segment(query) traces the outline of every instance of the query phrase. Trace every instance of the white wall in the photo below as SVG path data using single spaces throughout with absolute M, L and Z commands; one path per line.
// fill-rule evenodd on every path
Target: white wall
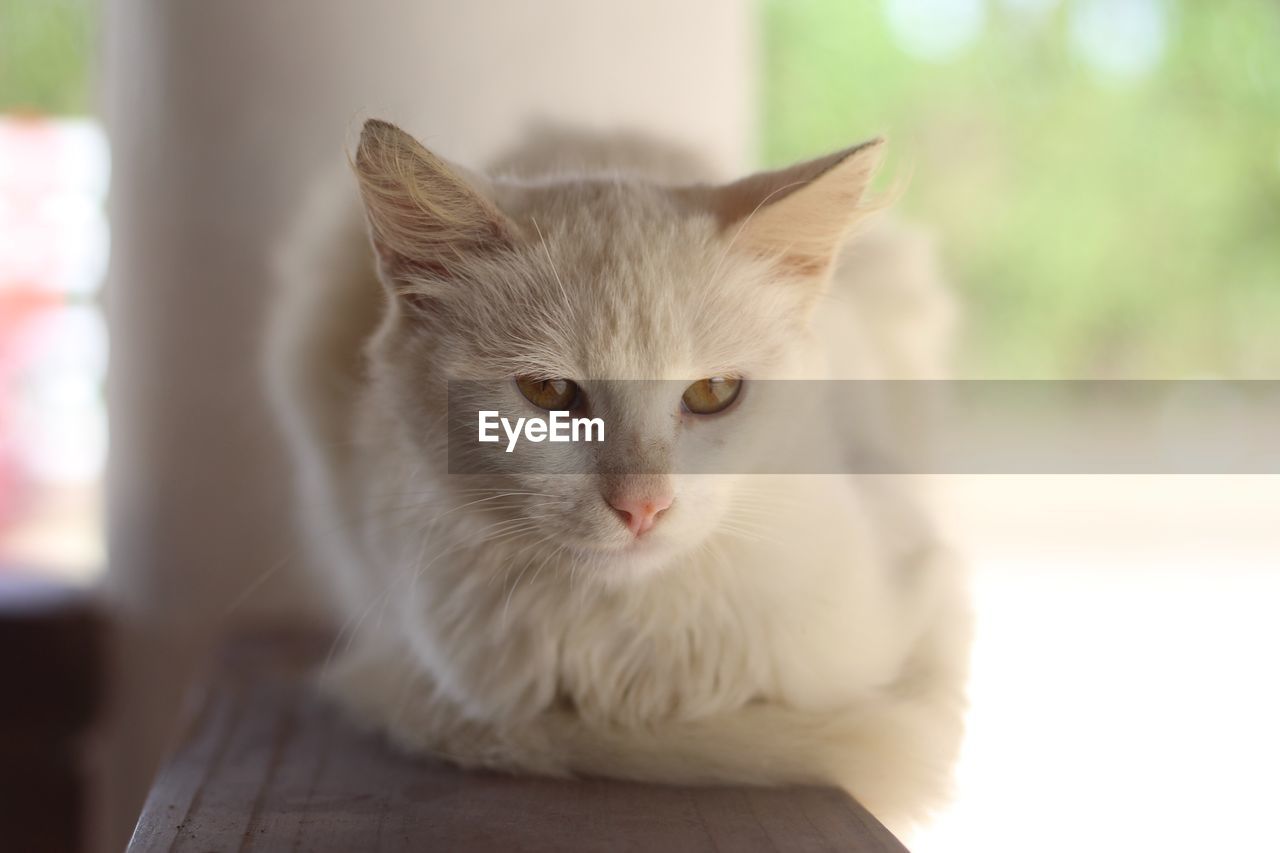
M 116 647 L 116 725 L 110 753 L 106 845 L 119 849 L 173 726 L 177 703 L 192 668 L 228 623 L 308 609 L 305 585 L 292 570 L 284 466 L 260 399 L 255 364 L 269 249 L 308 180 L 323 164 L 341 162 L 342 148 L 361 118 L 373 114 L 401 122 L 445 155 L 476 165 L 508 141 L 529 118 L 542 116 L 600 126 L 633 125 L 697 143 L 732 172 L 746 164 L 753 146 L 752 5 L 738 0 L 540 0 L 319 2 L 315 0 L 110 0 L 106 5 L 104 104 L 115 157 L 111 209 L 114 248 L 107 300 L 113 345 L 109 394 L 112 422 L 109 523 L 111 591 L 122 619 Z

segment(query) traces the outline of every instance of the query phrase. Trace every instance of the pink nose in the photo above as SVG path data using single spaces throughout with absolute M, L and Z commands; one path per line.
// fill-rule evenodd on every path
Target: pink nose
M 659 515 L 670 507 L 673 501 L 673 496 L 669 494 L 660 495 L 624 495 L 607 499 L 609 503 L 634 536 L 640 536 L 655 525 Z

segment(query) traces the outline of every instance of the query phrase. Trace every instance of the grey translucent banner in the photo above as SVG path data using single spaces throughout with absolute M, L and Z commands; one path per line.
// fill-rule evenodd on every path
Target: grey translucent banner
M 449 382 L 448 470 L 453 474 L 506 473 L 555 474 L 636 473 L 748 474 L 1280 474 L 1280 380 L 1072 381 L 815 381 L 745 380 L 737 399 L 723 413 L 704 415 L 691 414 L 681 403 L 688 381 L 644 380 L 584 380 L 574 410 L 553 417 L 526 400 L 513 380 Z

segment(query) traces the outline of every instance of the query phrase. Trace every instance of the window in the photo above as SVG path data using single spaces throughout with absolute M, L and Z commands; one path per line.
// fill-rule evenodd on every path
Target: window
M 0 0 L 5 24 L 0 35 L 0 384 L 0 572 L 11 566 L 81 579 L 91 578 L 102 566 L 101 487 L 106 448 L 106 420 L 103 392 L 107 354 L 106 329 L 98 301 L 109 249 L 104 207 L 110 160 L 104 131 L 87 114 L 89 6 L 84 2 L 16 3 Z

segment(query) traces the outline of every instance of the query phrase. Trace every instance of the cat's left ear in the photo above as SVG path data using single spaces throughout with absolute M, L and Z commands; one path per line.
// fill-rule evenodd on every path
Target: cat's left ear
M 800 277 L 824 279 L 834 259 L 856 222 L 869 211 L 865 201 L 867 189 L 883 158 L 884 140 L 880 137 L 829 155 L 779 170 L 750 176 L 718 189 L 715 208 L 735 248 L 775 261 L 784 273 Z

